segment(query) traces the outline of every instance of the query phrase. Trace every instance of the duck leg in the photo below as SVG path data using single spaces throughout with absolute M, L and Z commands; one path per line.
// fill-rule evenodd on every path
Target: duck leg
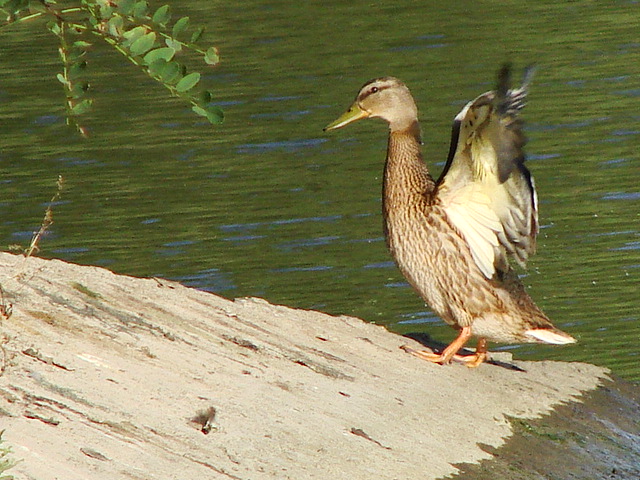
M 471 368 L 477 367 L 487 359 L 487 342 L 485 338 L 480 338 L 476 349 L 476 353 L 472 355 L 458 355 L 457 352 L 463 348 L 472 335 L 471 331 L 471 327 L 463 327 L 460 332 L 457 338 L 450 344 L 440 354 L 422 350 L 416 350 L 407 346 L 400 347 L 407 352 L 417 357 L 434 363 L 447 364 L 453 360 L 461 362 Z
M 471 368 L 475 368 L 484 362 L 487 358 L 487 340 L 484 338 L 479 338 L 478 341 L 475 354 L 463 356 L 459 355 L 455 355 L 454 358 L 457 357 L 466 364 L 467 367 Z

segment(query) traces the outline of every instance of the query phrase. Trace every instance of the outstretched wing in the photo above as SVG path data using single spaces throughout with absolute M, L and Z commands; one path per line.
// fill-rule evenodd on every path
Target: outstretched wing
M 487 278 L 492 278 L 496 271 L 505 269 L 510 256 L 524 267 L 529 255 L 534 253 L 538 229 L 537 200 L 533 179 L 524 164 L 525 159 L 523 148 L 526 141 L 518 114 L 524 106 L 529 82 L 533 72 L 532 68 L 526 69 L 524 82 L 520 88 L 511 90 L 509 86 L 510 68 L 506 65 L 499 71 L 497 91 L 487 92 L 465 106 L 455 119 L 449 156 L 445 169 L 437 183 L 438 197 L 450 220 L 469 244 L 474 261 Z

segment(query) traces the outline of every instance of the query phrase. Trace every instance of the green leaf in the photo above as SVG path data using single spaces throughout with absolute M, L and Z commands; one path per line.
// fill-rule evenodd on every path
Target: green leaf
M 215 65 L 219 63 L 219 60 L 218 51 L 216 47 L 210 47 L 206 52 L 204 58 L 205 62 L 210 65 Z
M 44 2 L 29 0 L 28 5 L 30 13 L 38 13 L 42 14 L 47 12 L 46 5 Z
M 99 14 L 100 18 L 104 19 L 109 18 L 113 15 L 115 9 L 114 6 L 109 3 L 105 2 L 102 2 L 99 6 Z
M 59 82 L 66 86 L 69 84 L 69 83 L 62 73 L 58 73 L 56 76 Z
M 182 67 L 178 62 L 174 61 L 169 61 L 158 75 L 162 81 L 168 84 L 174 84 L 178 82 L 182 77 Z
M 132 14 L 133 12 L 133 8 L 135 4 L 135 0 L 120 0 L 117 4 L 117 10 L 122 14 L 128 16 Z
M 125 39 L 122 43 L 123 47 L 127 48 L 139 38 L 147 33 L 147 29 L 142 26 L 138 26 L 134 28 L 123 33 L 123 38 Z
M 224 118 L 224 114 L 222 110 L 218 107 L 210 106 L 204 108 L 198 105 L 193 105 L 192 109 L 195 113 L 206 118 L 210 123 L 214 124 L 218 124 L 222 123 Z
M 189 24 L 189 17 L 184 17 L 180 18 L 174 25 L 172 31 L 172 35 L 174 38 L 178 38 L 181 33 L 182 33 L 188 28 Z
M 132 55 L 142 55 L 149 51 L 154 45 L 156 40 L 156 36 L 155 32 L 150 32 L 147 34 L 142 36 L 133 42 L 129 48 Z
M 69 70 L 69 74 L 72 78 L 80 76 L 84 71 L 86 69 L 87 63 L 86 61 L 82 60 L 80 61 L 75 63 L 70 66 Z
M 166 67 L 167 63 L 164 59 L 159 58 L 147 64 L 148 72 L 159 81 L 163 83 L 166 83 L 162 77 L 162 75 Z
M 70 91 L 72 97 L 77 99 L 83 96 L 89 89 L 89 83 L 85 81 L 86 82 L 78 82 L 74 83 Z M 0 476 L 0 480 L 2 480 L 1 478 Z
M 48 22 L 47 25 L 47 27 L 54 35 L 59 36 L 61 35 L 61 30 L 60 25 L 56 22 Z
M 207 117 L 206 116 L 207 113 L 205 109 L 198 105 L 193 105 L 192 110 L 199 115 Z
M 167 47 L 160 47 L 162 48 L 157 48 L 150 51 L 145 55 L 143 59 L 146 64 L 150 65 L 160 59 L 165 61 L 165 63 L 171 61 L 175 54 L 175 50 L 171 48 Z
M 80 40 L 79 41 L 75 41 L 73 44 L 73 47 L 85 49 L 92 46 L 92 43 Z
M 206 107 L 207 113 L 207 117 L 209 121 L 213 124 L 221 124 L 224 119 L 224 112 L 218 107 L 212 106 Z
M 157 9 L 152 18 L 152 22 L 157 24 L 161 26 L 165 26 L 170 20 L 171 16 L 169 12 L 169 5 L 164 5 Z
M 81 115 L 85 113 L 90 110 L 92 105 L 93 101 L 89 99 L 85 99 L 80 102 L 72 107 L 71 112 L 72 115 Z
M 74 63 L 82 61 L 87 55 L 87 51 L 88 50 L 84 49 L 73 48 L 65 53 L 67 53 L 67 62 L 70 63 Z M 2 480 L 1 478 L 0 476 L 0 480 Z
M 200 78 L 200 73 L 196 72 L 192 72 L 181 79 L 176 85 L 176 89 L 178 93 L 184 93 L 191 89 L 199 82 Z
M 191 43 L 196 43 L 201 37 L 204 32 L 205 28 L 204 26 L 201 26 L 192 34 L 191 39 Z
M 148 15 L 149 9 L 148 4 L 146 1 L 142 0 L 135 3 L 132 10 L 132 16 L 137 19 L 142 19 Z
M 107 29 L 109 34 L 115 37 L 119 37 L 123 35 L 124 27 L 124 20 L 122 16 L 118 15 L 113 15 L 107 23 Z
M 166 45 L 170 48 L 171 48 L 176 52 L 180 52 L 182 49 L 182 43 L 179 41 L 175 40 L 171 38 L 166 38 L 165 41 Z

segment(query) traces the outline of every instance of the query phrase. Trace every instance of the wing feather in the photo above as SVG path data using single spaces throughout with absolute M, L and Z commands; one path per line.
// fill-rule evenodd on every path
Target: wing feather
M 533 70 L 527 70 L 523 84 L 519 89 L 509 90 L 509 66 L 504 66 L 500 73 L 498 87 L 495 91 L 485 93 L 466 105 L 455 119 L 452 131 L 452 143 L 448 160 L 443 173 L 438 181 L 438 197 L 451 222 L 467 241 L 474 261 L 487 278 L 492 278 L 497 268 L 507 264 L 510 257 L 524 267 L 529 256 L 534 253 L 538 229 L 536 192 L 532 177 L 524 164 L 525 158 L 523 148 L 526 142 L 518 114 L 525 104 L 527 88 Z
M 445 210 L 450 220 L 463 235 L 469 246 L 473 259 L 485 276 L 490 278 L 494 275 L 495 252 L 499 247 L 498 233 L 503 229 L 499 219 L 491 207 L 489 197 L 476 185 L 471 183 L 459 191 L 457 195 L 445 206 Z

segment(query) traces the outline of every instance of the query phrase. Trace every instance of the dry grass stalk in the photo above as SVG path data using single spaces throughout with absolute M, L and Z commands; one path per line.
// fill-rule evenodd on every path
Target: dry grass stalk
M 53 214 L 52 205 L 57 201 L 58 201 L 62 193 L 64 186 L 64 179 L 61 174 L 56 182 L 57 188 L 56 192 L 51 199 L 48 205 L 41 225 L 38 231 L 34 233 L 29 246 L 25 253 L 25 257 L 28 257 L 39 250 L 38 244 L 39 244 L 41 238 L 48 229 L 53 223 Z

